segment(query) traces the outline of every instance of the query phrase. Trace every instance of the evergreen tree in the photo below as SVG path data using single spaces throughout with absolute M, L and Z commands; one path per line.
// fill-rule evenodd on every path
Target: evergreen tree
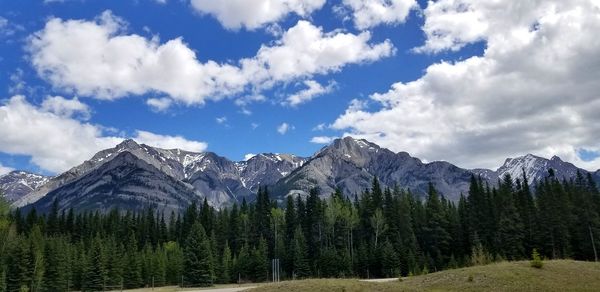
M 82 291 L 101 291 L 105 290 L 105 284 L 104 253 L 101 242 L 99 238 L 95 238 L 92 243 L 89 253 L 88 253 L 83 273 L 82 284 Z
M 68 250 L 66 242 L 62 239 L 51 238 L 46 244 L 44 253 L 45 261 L 45 269 L 43 283 L 43 291 L 58 291 L 67 290 L 67 283 L 69 279 L 68 268 L 69 270 L 68 255 Z
M 433 259 L 433 264 L 432 268 L 439 270 L 445 266 L 446 258 L 450 256 L 448 252 L 451 238 L 447 230 L 448 223 L 443 210 L 444 206 L 440 200 L 437 191 L 430 182 L 429 186 L 428 197 L 426 204 L 426 208 L 425 212 L 426 216 L 426 224 L 424 229 L 425 249 Z
M 222 265 L 221 273 L 219 276 L 219 282 L 222 283 L 230 283 L 232 278 L 231 271 L 232 273 L 232 263 L 233 265 L 231 250 L 230 250 L 228 242 L 226 242 L 224 247 L 221 267 Z
M 22 287 L 30 287 L 32 275 L 30 270 L 31 264 L 30 252 L 28 248 L 29 245 L 25 239 L 21 237 L 17 237 L 10 243 L 9 252 L 7 253 L 6 266 L 6 281 L 7 291 L 20 291 Z
M 308 254 L 306 245 L 306 241 L 303 233 L 299 226 L 294 233 L 294 237 L 291 249 L 293 256 L 293 270 L 292 272 L 295 278 L 304 278 L 310 276 L 310 268 L 308 260 Z
M 211 286 L 213 283 L 213 278 L 214 274 L 212 253 L 209 241 L 201 224 L 197 222 L 193 225 L 187 238 L 184 253 L 184 273 L 183 271 L 184 281 L 186 286 Z
M 503 257 L 508 259 L 515 260 L 520 259 L 524 257 L 523 238 L 523 225 L 514 202 L 514 196 L 513 184 L 511 176 L 507 173 L 504 177 L 502 183 L 500 183 L 498 195 L 498 200 L 499 204 L 496 206 L 499 211 L 498 232 L 498 247 Z

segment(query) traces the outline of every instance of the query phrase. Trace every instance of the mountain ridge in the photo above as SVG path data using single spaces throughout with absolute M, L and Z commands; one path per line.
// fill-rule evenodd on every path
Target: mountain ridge
M 213 152 L 193 152 L 177 149 L 163 149 L 138 143 L 133 140 L 125 140 L 114 147 L 100 151 L 84 162 L 54 177 L 45 177 L 43 183 L 7 195 L 15 207 L 23 207 L 37 202 L 50 195 L 75 197 L 76 192 L 85 192 L 93 202 L 95 194 L 104 198 L 109 206 L 111 199 L 101 192 L 95 193 L 80 190 L 82 177 L 88 182 L 105 183 L 105 187 L 112 187 L 114 192 L 126 192 L 116 184 L 107 183 L 94 172 L 124 153 L 132 155 L 128 161 L 137 159 L 146 163 L 139 168 L 145 171 L 140 177 L 159 177 L 165 180 L 161 190 L 144 189 L 145 182 L 140 182 L 140 188 L 146 193 L 138 192 L 142 199 L 139 204 L 158 201 L 161 194 L 173 197 L 166 189 L 190 190 L 184 192 L 185 201 L 206 199 L 215 207 L 227 206 L 245 199 L 249 201 L 253 199 L 259 186 L 269 186 L 271 195 L 281 202 L 288 195 L 306 195 L 313 187 L 320 188 L 321 196 L 326 197 L 339 187 L 348 196 L 359 194 L 370 186 L 374 177 L 378 178 L 384 187 L 399 186 L 421 196 L 425 195 L 429 182 L 433 183 L 440 193 L 455 202 L 461 194 L 467 195 L 471 175 L 478 175 L 494 185 L 506 172 L 514 178 L 520 177 L 523 169 L 529 181 L 535 181 L 547 176 L 547 168 L 554 168 L 557 177 L 571 178 L 579 171 L 588 172 L 555 156 L 549 159 L 530 154 L 506 159 L 504 164 L 495 170 L 485 169 L 465 169 L 445 161 L 424 162 L 404 151 L 395 152 L 363 139 L 344 137 L 333 141 L 308 158 L 300 157 L 292 154 L 262 153 L 243 161 L 232 161 Z M 36 204 L 43 208 L 48 207 L 48 198 Z M 600 180 L 600 170 L 590 173 Z M 151 199 L 143 201 L 144 193 Z

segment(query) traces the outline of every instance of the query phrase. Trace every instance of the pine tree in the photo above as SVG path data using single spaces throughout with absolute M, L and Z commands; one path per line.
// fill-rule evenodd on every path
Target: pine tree
M 221 273 L 219 276 L 219 282 L 222 283 L 229 283 L 232 279 L 231 275 L 232 269 L 232 257 L 231 250 L 230 250 L 228 242 L 226 242 L 224 247 L 221 267 L 222 265 Z
M 103 291 L 105 286 L 104 252 L 103 251 L 101 242 L 99 238 L 95 238 L 92 243 L 91 248 L 87 257 L 86 264 L 84 270 L 82 282 L 82 291 Z
M 17 237 L 10 244 L 9 252 L 7 253 L 6 266 L 6 277 L 7 291 L 20 291 L 21 287 L 30 287 L 32 274 L 30 269 L 31 265 L 31 259 L 27 241 L 21 237 Z
M 383 275 L 386 277 L 396 277 L 398 274 L 399 263 L 398 260 L 398 256 L 391 243 L 386 240 L 383 244 L 381 250 L 382 267 Z
M 142 264 L 139 257 L 137 245 L 137 241 L 134 234 L 130 233 L 128 241 L 126 248 L 126 262 L 124 271 L 123 276 L 123 283 L 124 287 L 128 289 L 141 287 L 143 282 L 142 281 Z
M 448 223 L 444 213 L 444 207 L 439 198 L 437 191 L 430 182 L 429 186 L 428 197 L 426 204 L 426 208 L 425 212 L 426 216 L 426 225 L 424 229 L 426 247 L 425 249 L 433 259 L 433 268 L 436 270 L 442 269 L 445 265 L 446 259 L 449 255 L 449 248 L 451 237 L 447 230 Z
M 213 261 L 211 249 L 209 241 L 201 224 L 197 222 L 193 225 L 186 241 L 184 252 L 184 281 L 186 286 L 211 286 L 213 283 L 214 270 L 213 269 Z
M 45 269 L 43 283 L 43 291 L 59 291 L 67 289 L 68 276 L 68 251 L 67 244 L 61 239 L 49 239 L 45 247 L 44 258 L 45 256 Z
M 306 241 L 303 233 L 299 226 L 294 233 L 294 237 L 292 246 L 293 262 L 293 274 L 295 278 L 304 278 L 310 276 L 310 268 L 308 260 L 308 254 L 306 245 Z
M 183 272 L 183 265 L 184 259 L 183 252 L 180 246 L 175 242 L 171 242 L 164 243 L 164 248 L 166 255 L 167 260 L 166 269 L 166 279 L 168 283 L 172 285 L 180 283 Z
M 515 260 L 524 258 L 523 237 L 523 225 L 520 217 L 514 202 L 514 195 L 512 177 L 507 173 L 504 177 L 502 182 L 499 187 L 498 197 L 499 196 L 497 208 L 499 209 L 498 234 L 498 246 L 501 252 L 501 255 L 508 259 Z

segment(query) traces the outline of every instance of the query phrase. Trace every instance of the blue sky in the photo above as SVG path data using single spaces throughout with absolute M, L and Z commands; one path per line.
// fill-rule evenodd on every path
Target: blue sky
M 555 27 L 543 21 L 550 15 L 542 5 L 515 8 L 507 3 L 507 9 L 525 9 L 527 22 L 507 19 L 495 9 L 464 0 L 466 7 L 457 7 L 445 0 L 448 9 L 437 9 L 425 1 L 394 1 L 409 8 L 405 18 L 391 12 L 370 23 L 358 23 L 359 13 L 374 13 L 352 5 L 352 1 L 290 1 L 313 6 L 305 12 L 284 11 L 274 20 L 259 19 L 259 26 L 241 23 L 241 27 L 231 28 L 224 19 L 235 20 L 239 15 L 230 15 L 202 2 L 166 0 L 164 4 L 153 0 L 123 1 L 66 0 L 47 3 L 40 1 L 0 1 L 0 90 L 6 113 L 15 112 L 17 102 L 7 105 L 16 94 L 24 96 L 19 105 L 29 105 L 28 110 L 93 127 L 100 132 L 91 135 L 101 140 L 75 144 L 87 150 L 69 156 L 66 162 L 56 162 L 59 155 L 40 148 L 17 146 L 22 140 L 10 131 L 1 134 L 9 136 L 0 142 L 0 166 L 6 169 L 22 169 L 54 174 L 121 138 L 139 137 L 138 131 L 149 132 L 158 146 L 178 146 L 197 150 L 204 147 L 191 142 L 205 143 L 206 149 L 235 160 L 242 160 L 247 153 L 276 152 L 309 156 L 324 145 L 311 142 L 314 137 L 338 137 L 348 134 L 366 138 L 397 151 L 407 151 L 426 160 L 447 160 L 466 167 L 497 167 L 504 158 L 531 152 L 545 156 L 557 154 L 569 161 L 587 163 L 589 168 L 597 167 L 598 145 L 589 129 L 580 133 L 586 139 L 518 144 L 503 138 L 511 129 L 529 137 L 551 133 L 568 134 L 566 129 L 549 130 L 508 123 L 525 115 L 538 117 L 546 110 L 554 113 L 560 107 L 544 109 L 535 105 L 546 100 L 559 100 L 545 92 L 510 82 L 494 87 L 469 89 L 474 76 L 493 74 L 485 80 L 495 80 L 517 75 L 524 84 L 544 84 L 546 80 L 507 60 L 514 53 L 516 62 L 523 51 L 502 50 L 499 38 L 518 43 L 506 35 L 520 26 L 536 28 L 528 30 L 533 34 L 541 34 Z M 225 92 L 220 86 L 201 97 L 180 96 L 157 85 L 141 83 L 142 91 L 135 87 L 116 93 L 118 82 L 105 84 L 81 83 L 51 60 L 46 26 L 54 18 L 64 25 L 70 20 L 102 26 L 101 16 L 108 11 L 119 28 L 111 37 L 136 35 L 149 41 L 155 38 L 157 47 L 181 37 L 183 46 L 193 51 L 199 65 L 209 62 L 241 68 L 240 60 L 254 58 L 262 46 L 272 47 L 280 45 L 281 36 L 303 21 L 323 32 L 322 39 L 339 34 L 360 35 L 368 32 L 371 37 L 362 43 L 370 47 L 388 42 L 392 49 L 375 57 L 342 60 L 338 65 L 279 78 L 273 73 L 263 79 L 250 78 L 234 90 Z M 294 107 L 284 103 L 287 98 L 305 89 L 307 81 L 315 82 L 327 90 Z M 572 77 L 570 87 L 556 89 L 560 92 L 573 92 L 572 96 L 562 96 L 565 106 L 571 97 L 580 103 L 598 100 L 596 94 L 576 92 L 586 80 Z M 65 114 L 63 106 L 43 108 L 44 102 L 55 95 L 84 105 Z M 544 63 L 529 65 L 540 71 L 575 61 L 559 56 Z M 588 123 L 596 121 L 579 107 L 573 107 L 567 116 L 556 116 L 557 121 L 577 117 Z M 170 107 L 160 110 L 148 105 L 148 100 L 160 98 L 170 101 Z M 582 0 L 580 5 L 559 7 L 553 14 L 566 13 L 593 3 Z M 472 23 L 463 23 L 465 11 L 481 16 Z M 495 61 L 493 69 L 471 64 L 477 60 Z M 473 109 L 490 114 L 474 121 Z M 43 133 L 31 139 L 30 143 L 44 144 Z M 455 113 L 468 108 L 463 118 L 450 117 L 450 111 Z M 260 95 L 261 101 L 242 102 L 247 96 Z M 19 124 L 6 123 L 2 126 L 18 132 Z M 276 129 L 285 122 L 290 129 L 282 134 Z M 179 137 L 173 143 L 155 141 L 161 138 Z M 70 37 L 61 35 L 51 35 L 57 43 Z M 495 108 L 503 113 L 504 118 L 493 119 Z M 509 104 L 521 109 L 532 108 L 530 113 L 515 111 Z M 407 100 L 416 100 L 418 104 L 436 106 L 420 108 Z M 81 51 L 70 47 L 74 54 L 87 54 L 84 46 Z M 114 92 L 108 97 L 98 93 L 100 89 Z M 445 13 L 457 21 L 442 22 Z M 37 46 L 32 45 L 35 33 L 41 41 Z M 463 100 L 471 92 L 477 92 L 477 96 Z M 588 57 L 598 58 L 598 53 L 588 53 Z M 501 50 L 507 57 L 492 54 Z M 504 88 L 513 86 L 515 90 L 503 92 Z M 482 134 L 482 129 L 489 129 L 490 135 Z M 77 132 L 69 137 L 76 141 Z M 351 106 L 353 99 L 360 107 Z M 431 116 L 416 115 L 421 111 Z M 60 141 L 47 146 L 57 147 Z M 500 21 L 480 23 L 489 19 Z M 63 143 L 73 143 L 65 137 Z

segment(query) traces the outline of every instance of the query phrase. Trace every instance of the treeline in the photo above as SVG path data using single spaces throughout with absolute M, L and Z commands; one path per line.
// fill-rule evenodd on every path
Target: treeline
M 377 179 L 373 180 L 372 187 L 361 194 L 348 197 L 338 191 L 322 200 L 315 189 L 305 199 L 288 197 L 283 207 L 270 199 L 266 188 L 261 188 L 254 203 L 243 203 L 224 210 L 215 210 L 205 201 L 200 206 L 193 204 L 182 214 L 159 214 L 152 210 L 139 214 L 118 211 L 77 214 L 74 210 L 59 211 L 57 201 L 48 214 L 40 215 L 34 210 L 22 215 L 20 209 L 8 214 L 6 206 L 0 217 L 0 291 L 56 291 L 75 290 L 92 291 L 165 285 L 206 286 L 215 283 L 259 282 L 269 280 L 271 271 L 270 259 L 281 259 L 281 279 L 316 277 L 389 277 L 419 274 L 503 259 L 512 260 L 526 259 L 535 248 L 546 258 L 572 258 L 582 260 L 595 260 L 600 232 L 600 195 L 592 177 L 579 174 L 572 180 L 559 180 L 550 169 L 547 177 L 532 188 L 524 176 L 515 180 L 507 175 L 493 187 L 480 178 L 472 177 L 468 196 L 464 196 L 456 203 L 447 200 L 430 184 L 428 196 L 423 200 L 417 199 L 409 190 L 382 188 Z

